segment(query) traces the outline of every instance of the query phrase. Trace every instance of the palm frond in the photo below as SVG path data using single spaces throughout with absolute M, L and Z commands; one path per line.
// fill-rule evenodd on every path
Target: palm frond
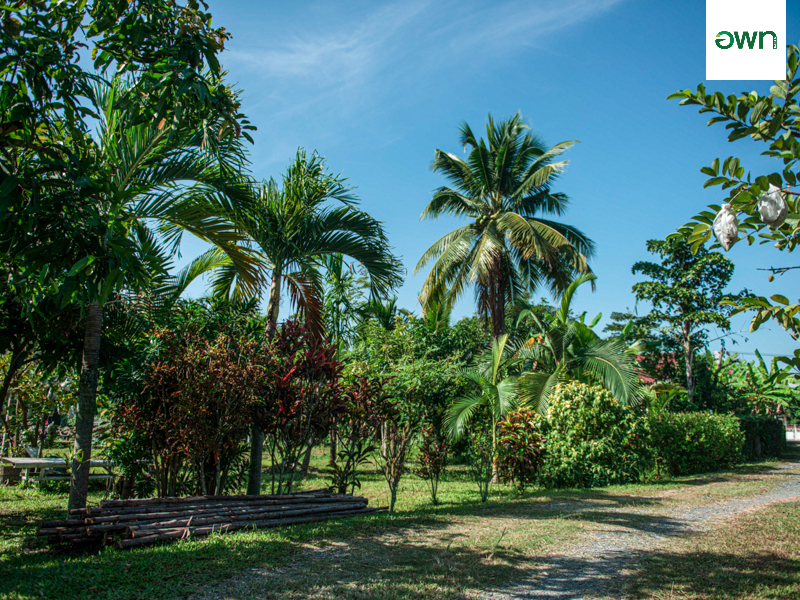
M 444 427 L 452 439 L 456 441 L 462 438 L 473 418 L 476 412 L 483 403 L 483 398 L 480 393 L 476 393 L 456 399 L 446 413 L 444 420 Z
M 577 358 L 581 369 L 586 371 L 618 400 L 625 404 L 634 404 L 640 401 L 642 394 L 642 386 L 639 379 L 640 369 L 638 363 L 633 356 L 625 353 L 625 344 L 617 340 L 597 341 L 581 351 Z

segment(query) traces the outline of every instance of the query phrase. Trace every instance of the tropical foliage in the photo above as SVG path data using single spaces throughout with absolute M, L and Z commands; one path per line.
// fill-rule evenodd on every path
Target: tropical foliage
M 602 339 L 593 330 L 601 315 L 586 323 L 584 314 L 576 319 L 570 317 L 571 305 L 578 287 L 597 278 L 594 274 L 586 274 L 579 277 L 568 286 L 561 298 L 559 309 L 549 317 L 541 318 L 531 311 L 520 312 L 519 319 L 531 319 L 535 335 L 529 338 L 516 353 L 516 357 L 525 361 L 526 372 L 519 377 L 519 395 L 522 402 L 546 412 L 550 399 L 557 385 L 569 381 L 577 381 L 600 384 L 612 393 L 621 403 L 632 404 L 638 402 L 641 396 L 638 364 L 635 357 L 642 348 L 638 343 L 630 344 L 624 341 L 624 335 L 619 338 Z
M 740 428 L 739 420 L 732 416 L 694 412 L 684 413 L 665 413 L 650 419 L 653 447 L 655 454 L 655 465 L 658 475 L 683 475 L 718 470 L 741 461 L 744 443 L 744 434 Z
M 453 439 L 458 440 L 463 436 L 476 416 L 488 415 L 489 421 L 488 428 L 493 464 L 493 476 L 497 478 L 497 424 L 518 402 L 518 389 L 517 378 L 510 373 L 520 361 L 514 357 L 513 349 L 508 344 L 508 334 L 503 334 L 493 342 L 491 350 L 478 359 L 475 366 L 460 370 L 462 376 L 472 384 L 471 392 L 455 400 L 447 411 L 444 423 Z
M 241 93 L 229 87 L 218 58 L 230 34 L 213 26 L 205 3 L 194 1 L 18 1 L 0 9 L 0 427 L 0 453 L 47 452 L 64 436 L 73 447 L 58 452 L 71 463 L 69 510 L 85 508 L 93 450 L 113 462 L 116 496 L 291 493 L 312 469 L 312 451 L 326 446 L 331 489 L 353 495 L 368 468 L 377 468 L 387 484 L 389 511 L 397 510 L 401 485 L 414 475 L 427 483 L 434 504 L 449 461 L 467 465 L 483 503 L 501 480 L 523 494 L 527 486 L 595 486 L 727 466 L 743 458 L 780 453 L 783 427 L 777 418 L 800 413 L 795 358 L 749 362 L 709 350 L 709 326 L 728 331 L 731 312 L 756 309 L 753 328 L 772 318 L 797 337 L 797 306 L 781 295 L 764 298 L 726 296 L 734 264 L 705 246 L 714 214 L 703 211 L 683 234 L 647 244 L 661 262 L 636 262 L 632 271 L 649 279 L 633 286 L 637 300 L 651 307 L 647 314 L 614 312 L 605 338 L 595 331 L 602 315 L 590 320 L 574 305 L 577 292 L 597 280 L 588 265 L 595 244 L 577 228 L 561 222 L 570 200 L 554 186 L 568 164 L 560 158 L 575 142 L 547 146 L 517 115 L 497 122 L 489 115 L 485 140 L 464 123 L 459 132 L 466 156 L 436 150 L 432 169 L 445 177 L 421 218 L 458 217 L 466 223 L 429 246 L 416 269 L 429 268 L 416 308 L 401 305 L 404 269 L 382 222 L 364 210 L 348 179 L 330 171 L 320 153 L 299 148 L 280 179 L 252 173 L 244 143 L 253 129 L 239 110 Z M 784 160 L 783 171 L 751 180 L 735 157 L 702 170 L 730 192 L 732 210 L 746 216 L 740 230 L 792 251 L 798 239 L 797 187 L 797 47 L 791 46 L 787 82 L 776 82 L 769 97 L 681 92 L 675 96 L 728 123 L 732 140 L 749 136 L 770 145 L 766 155 Z M 207 250 L 176 273 L 175 267 L 186 232 L 205 242 Z M 782 223 L 759 221 L 764 193 L 785 209 Z M 475 293 L 475 314 L 456 321 L 456 304 L 469 290 Z M 186 291 L 205 276 L 209 297 L 187 301 Z M 552 292 L 552 300 L 531 301 L 540 290 Z
M 661 263 L 639 261 L 632 266 L 633 274 L 641 273 L 651 280 L 634 284 L 633 291 L 637 300 L 649 302 L 653 307 L 647 318 L 652 326 L 661 326 L 662 340 L 666 338 L 668 347 L 661 349 L 682 354 L 685 366 L 685 385 L 689 402 L 693 399 L 695 389 L 694 356 L 697 350 L 704 347 L 708 342 L 707 325 L 713 325 L 724 333 L 730 331 L 730 316 L 732 309 L 721 303 L 734 300 L 736 296 L 724 292 L 734 273 L 734 263 L 718 252 L 709 252 L 703 245 L 693 250 L 685 240 L 672 238 L 665 241 L 651 240 L 647 241 L 647 249 L 661 258 Z
M 545 458 L 545 440 L 537 428 L 538 414 L 535 410 L 523 407 L 508 413 L 498 426 L 499 446 L 498 464 L 501 479 L 515 486 L 518 494 L 522 495 L 526 486 L 535 483 Z
M 415 474 L 429 483 L 432 504 L 438 504 L 437 493 L 440 479 L 445 470 L 450 452 L 450 442 L 433 425 L 429 424 L 423 428 L 419 449 L 418 464 Z

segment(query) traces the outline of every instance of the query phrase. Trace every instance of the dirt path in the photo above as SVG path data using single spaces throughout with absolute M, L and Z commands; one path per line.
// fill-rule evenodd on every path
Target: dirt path
M 701 531 L 717 523 L 777 502 L 800 499 L 800 474 L 785 472 L 798 467 L 798 463 L 786 463 L 771 472 L 787 479 L 769 492 L 701 506 L 685 506 L 666 511 L 650 508 L 609 506 L 600 508 L 591 518 L 603 524 L 602 530 L 585 535 L 580 542 L 542 559 L 527 579 L 507 588 L 486 592 L 479 597 L 483 600 L 510 600 L 540 598 L 556 598 L 566 600 L 575 600 L 624 597 L 622 590 L 623 583 L 643 555 L 663 546 L 677 535 Z

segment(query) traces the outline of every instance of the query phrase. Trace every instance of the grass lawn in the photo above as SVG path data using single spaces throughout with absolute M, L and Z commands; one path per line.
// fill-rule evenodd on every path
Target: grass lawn
M 742 517 L 708 532 L 692 535 L 677 542 L 667 551 L 653 553 L 646 557 L 630 591 L 632 597 L 671 600 L 714 600 L 718 599 L 765 600 L 795 600 L 800 598 L 800 502 L 787 502 L 773 505 L 765 509 Z
M 651 507 L 658 510 L 687 503 L 704 504 L 731 497 L 751 495 L 777 485 L 777 476 L 765 474 L 773 462 L 742 466 L 730 472 L 678 479 L 651 485 L 616 486 L 594 490 L 532 491 L 519 499 L 508 486 L 494 486 L 488 503 L 480 504 L 476 485 L 469 481 L 464 467 L 452 467 L 439 489 L 440 505 L 431 506 L 427 483 L 409 474 L 401 485 L 396 513 L 272 530 L 248 532 L 127 551 L 104 549 L 90 553 L 48 549 L 35 535 L 36 521 L 63 516 L 66 493 L 0 487 L 0 598 L 27 598 L 156 599 L 183 597 L 223 598 L 215 586 L 222 585 L 227 591 L 253 588 L 252 579 L 257 579 L 257 597 L 306 598 L 310 596 L 346 598 L 458 598 L 471 591 L 514 581 L 534 558 L 575 540 L 580 534 L 601 525 L 589 514 L 605 505 Z M 362 493 L 374 507 L 388 504 L 388 493 L 381 475 L 369 471 L 362 476 Z M 318 471 L 325 465 L 327 449 L 321 447 L 313 458 L 311 475 L 303 480 L 299 489 L 315 489 L 327 484 L 327 478 Z M 89 503 L 98 503 L 104 494 L 93 491 Z

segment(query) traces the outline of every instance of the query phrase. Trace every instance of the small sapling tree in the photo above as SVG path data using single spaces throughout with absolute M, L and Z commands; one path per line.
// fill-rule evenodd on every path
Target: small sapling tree
M 369 457 L 376 449 L 374 443 L 380 437 L 380 415 L 384 413 L 387 401 L 386 382 L 382 379 L 373 379 L 366 377 L 357 377 L 345 387 L 344 397 L 345 405 L 344 410 L 337 419 L 337 432 L 338 442 L 337 461 L 331 460 L 329 464 L 329 471 L 334 488 L 340 493 L 353 493 L 356 487 L 362 487 L 358 478 L 358 468 L 369 461 Z
M 430 487 L 432 504 L 438 505 L 437 493 L 439 481 L 446 468 L 450 447 L 449 441 L 441 435 L 433 425 L 429 424 L 424 428 L 422 440 L 419 450 L 419 464 L 414 474 L 429 482 Z

